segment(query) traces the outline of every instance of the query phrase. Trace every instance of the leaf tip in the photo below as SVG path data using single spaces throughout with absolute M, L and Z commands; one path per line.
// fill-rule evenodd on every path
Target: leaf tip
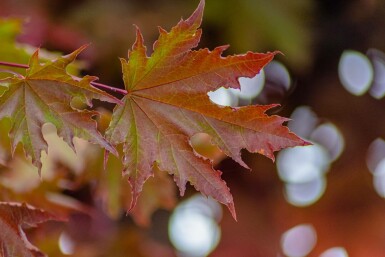
M 201 0 L 198 6 L 191 16 L 186 20 L 187 23 L 193 25 L 193 24 L 199 27 L 201 23 L 203 18 L 203 14 L 205 5 L 205 0 Z
M 230 203 L 226 204 L 226 205 L 228 208 L 231 214 L 235 221 L 237 221 L 237 217 L 234 203 L 232 200 Z
M 130 205 L 127 211 L 127 213 L 131 212 L 134 207 L 136 206 L 138 199 L 143 187 L 143 185 L 145 181 L 148 177 L 143 180 L 142 182 L 136 181 L 131 176 L 130 178 L 129 176 L 128 181 L 131 186 L 132 197 Z M 126 171 L 123 171 L 123 175 L 125 172 Z
M 71 53 L 63 56 L 58 59 L 66 60 L 65 65 L 66 66 L 70 63 L 74 61 L 81 52 L 87 48 L 90 44 L 91 43 L 89 43 L 81 46 L 77 49 Z
M 279 54 L 284 56 L 286 55 L 282 52 L 278 50 L 271 52 L 267 52 L 270 53 L 275 56 L 275 55 Z
M 110 152 L 117 157 L 119 156 L 119 154 L 115 147 L 113 146 L 109 143 L 107 143 L 107 145 L 105 149 L 107 150 L 105 151 L 108 151 L 109 154 Z
M 144 45 L 144 41 L 143 36 L 141 32 L 139 27 L 135 24 L 133 26 L 135 27 L 136 31 L 136 39 L 132 47 L 132 49 L 133 51 L 138 50 L 140 50 L 140 52 L 145 53 L 146 51 L 146 47 Z M 130 57 L 130 53 L 129 51 L 129 55 Z
M 301 146 L 309 146 L 313 145 L 313 143 L 309 141 L 303 140 L 305 139 L 300 138 L 302 142 Z
M 88 44 L 84 44 L 78 48 L 78 49 L 73 52 L 74 53 L 77 55 L 75 57 L 91 45 L 91 43 L 86 43 Z
M 30 73 L 29 72 L 34 66 L 39 64 L 39 56 L 40 48 L 38 47 L 35 51 L 30 58 L 28 66 L 30 67 L 26 69 L 26 74 Z
M 160 35 L 165 34 L 167 34 L 167 31 L 160 26 L 158 26 L 158 30 Z
M 87 43 L 85 44 L 84 44 L 77 49 L 78 52 L 79 50 L 79 53 L 87 48 L 91 45 L 91 43 Z
M 40 158 L 40 157 L 37 159 L 32 159 L 32 163 L 37 169 L 40 180 L 41 183 L 43 179 L 42 176 L 42 164 Z M 28 154 L 27 155 L 28 157 Z

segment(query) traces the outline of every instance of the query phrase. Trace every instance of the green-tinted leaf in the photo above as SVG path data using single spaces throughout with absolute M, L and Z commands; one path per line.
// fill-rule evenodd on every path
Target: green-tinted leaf
M 41 169 L 41 151 L 47 151 L 47 144 L 43 137 L 41 129 L 45 123 L 52 123 L 56 128 L 59 136 L 73 148 L 73 137 L 79 137 L 94 143 L 98 144 L 109 151 L 117 152 L 100 134 L 97 129 L 95 121 L 91 118 L 98 113 L 86 110 L 80 111 L 75 109 L 71 106 L 71 102 L 75 97 L 85 102 L 88 106 L 92 106 L 92 99 L 98 99 L 104 101 L 117 103 L 118 100 L 106 93 L 91 86 L 90 83 L 97 77 L 86 76 L 79 81 L 75 79 L 66 72 L 66 68 L 85 47 L 83 47 L 70 54 L 44 64 L 39 64 L 38 51 L 33 54 L 29 63 L 29 68 L 26 73 L 25 77 L 16 76 L 2 80 L 0 82 L 8 84 L 8 90 L 0 96 L 0 119 L 7 117 L 11 119 L 11 129 L 10 134 L 12 149 L 14 149 L 20 141 L 23 145 L 26 155 L 31 157 L 34 165 Z

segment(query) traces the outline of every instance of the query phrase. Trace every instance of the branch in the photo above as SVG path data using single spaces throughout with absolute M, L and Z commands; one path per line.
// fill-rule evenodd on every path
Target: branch
M 127 92 L 126 90 L 113 87 L 110 86 L 105 84 L 94 82 L 89 83 L 95 87 L 96 87 L 105 89 L 125 95 L 127 94 Z M 15 63 L 0 61 L 0 66 L 6 66 L 10 67 L 27 69 L 30 67 L 28 65 Z M 76 80 L 80 80 L 81 79 L 75 76 L 71 76 Z

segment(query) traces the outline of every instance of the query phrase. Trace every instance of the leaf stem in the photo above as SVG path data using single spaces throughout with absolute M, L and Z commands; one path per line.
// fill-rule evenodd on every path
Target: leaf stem
M 95 82 L 91 82 L 90 84 L 96 87 L 97 87 L 109 90 L 115 92 L 119 93 L 123 95 L 127 95 L 128 92 L 126 90 L 114 87 L 109 86 L 109 85 L 104 84 Z
M 105 89 L 125 95 L 127 94 L 127 92 L 126 90 L 113 87 L 110 86 L 105 84 L 94 82 L 90 82 L 90 83 L 92 86 Z M 23 64 L 15 63 L 0 61 L 0 66 L 6 66 L 10 67 L 28 69 L 29 67 L 30 66 Z M 73 76 L 74 79 L 80 80 L 80 78 Z
M 18 68 L 22 68 L 26 69 L 30 67 L 29 66 L 24 64 L 13 63 L 9 62 L 0 61 L 0 65 L 5 66 Z

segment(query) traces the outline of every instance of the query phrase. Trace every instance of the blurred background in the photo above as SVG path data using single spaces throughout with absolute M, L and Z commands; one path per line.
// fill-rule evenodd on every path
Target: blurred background
M 243 152 L 242 156 L 253 171 L 245 170 L 209 144 L 206 135 L 197 135 L 192 140 L 197 151 L 213 159 L 233 193 L 239 222 L 233 220 L 229 212 L 216 202 L 202 197 L 190 187 L 185 197 L 180 198 L 172 180 L 160 171 L 148 181 L 137 207 L 126 216 L 126 210 L 130 202 L 130 187 L 121 177 L 120 162 L 112 157 L 105 173 L 101 168 L 103 152 L 81 140 L 76 141 L 77 156 L 56 136 L 52 127 L 46 126 L 45 137 L 52 147 L 45 159 L 42 182 L 18 147 L 14 160 L 10 158 L 8 138 L 9 123 L 5 120 L 0 122 L 0 189 L 2 201 L 25 201 L 38 207 L 64 213 L 71 218 L 68 224 L 50 222 L 27 232 L 31 242 L 50 256 L 172 256 L 195 257 L 207 256 L 254 257 L 286 256 L 291 257 L 317 256 L 324 257 L 385 257 L 385 105 L 385 0 L 295 0 L 207 0 L 202 27 L 203 33 L 200 47 L 213 48 L 218 45 L 231 44 L 226 54 L 280 50 L 284 55 L 279 55 L 254 79 L 240 78 L 241 91 L 221 89 L 208 95 L 217 104 L 235 106 L 277 103 L 281 105 L 270 113 L 292 118 L 288 126 L 301 137 L 313 142 L 312 146 L 288 149 L 278 153 L 275 164 L 261 155 Z M 101 77 L 99 82 L 122 88 L 119 57 L 126 58 L 135 36 L 134 23 L 140 27 L 149 50 L 158 36 L 158 25 L 168 30 L 182 18 L 187 18 L 198 5 L 198 0 L 75 0 L 1 0 L 0 8 L 0 60 L 27 63 L 30 54 L 37 46 L 47 50 L 42 56 L 49 58 L 58 52 L 69 53 L 86 43 L 93 43 L 80 57 L 73 71 Z M 99 127 L 103 130 L 108 124 L 113 106 L 99 104 Z

